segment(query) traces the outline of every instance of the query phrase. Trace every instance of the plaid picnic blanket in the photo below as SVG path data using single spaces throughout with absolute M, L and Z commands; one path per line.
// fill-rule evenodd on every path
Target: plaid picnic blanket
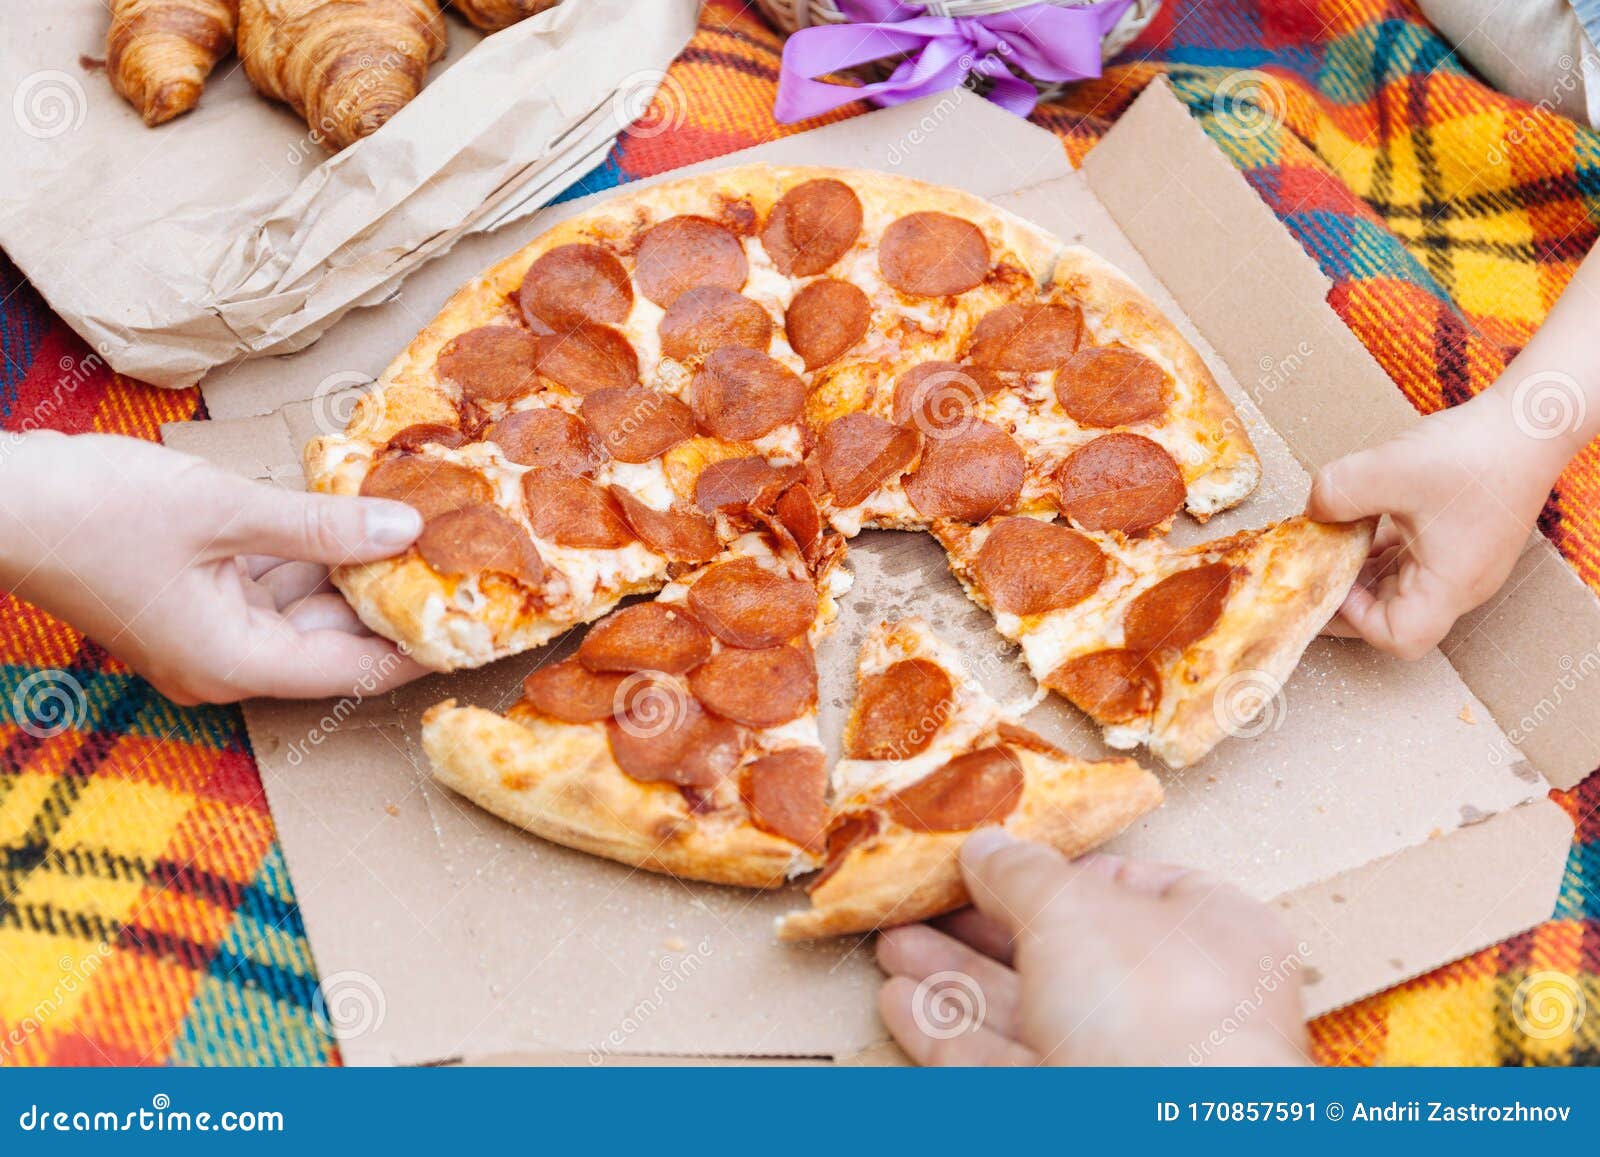
M 339 1059 L 317 995 L 315 970 L 238 711 L 175 708 L 77 631 L 6 595 L 0 602 L 0 1064 L 329 1064 Z M 1157 22 L 1112 69 L 1035 114 L 1080 159 L 1147 81 L 1161 73 L 1335 283 L 1330 301 L 1421 411 L 1450 406 L 1486 386 L 1533 332 L 1597 234 L 1590 213 L 1600 202 L 1600 135 L 1491 91 L 1469 74 L 1408 3 L 1390 0 L 1168 0 Z M 1324 1063 L 1553 1064 L 1600 1063 L 1600 775 L 1556 797 L 1579 824 L 1557 913 L 1539 928 L 1314 1023 L 1316 1057 Z M 697 35 L 673 67 L 647 118 L 651 131 L 630 134 L 577 192 L 593 191 L 794 132 L 771 119 L 780 38 L 739 0 L 708 0 Z M 0 426 L 156 436 L 162 421 L 205 417 L 197 391 L 160 391 L 116 376 L 55 318 L 16 270 L 0 257 Z M 1587 581 L 1600 590 L 1600 447 L 1592 446 L 1568 469 L 1544 513 L 1543 528 Z M 55 726 L 19 725 L 18 702 L 76 686 L 83 706 Z

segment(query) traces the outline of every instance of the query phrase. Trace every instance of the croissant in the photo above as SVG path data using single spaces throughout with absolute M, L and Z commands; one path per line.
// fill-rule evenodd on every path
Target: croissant
M 453 7 L 476 27 L 491 31 L 505 28 L 555 5 L 560 0 L 455 0 Z
M 337 151 L 376 130 L 420 92 L 429 65 L 443 55 L 447 42 L 444 22 L 435 0 L 241 0 L 237 48 L 250 81 L 263 95 L 288 103 L 301 115 L 319 140 Z
M 198 103 L 206 78 L 217 62 L 233 48 L 239 0 L 111 0 L 112 19 L 107 36 L 107 71 L 113 87 L 138 110 L 147 125 L 156 126 L 191 109 Z

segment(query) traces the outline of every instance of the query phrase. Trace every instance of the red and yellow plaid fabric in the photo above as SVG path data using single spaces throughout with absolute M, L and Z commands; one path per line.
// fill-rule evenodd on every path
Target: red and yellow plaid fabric
M 1600 204 L 1600 135 L 1491 91 L 1462 67 L 1409 4 L 1394 0 L 1168 0 L 1158 21 L 1115 67 L 1034 115 L 1080 159 L 1150 78 L 1162 74 L 1334 282 L 1331 303 L 1423 412 L 1457 403 L 1489 384 L 1539 324 L 1596 236 L 1591 214 Z M 33 734 L 0 712 L 0 1064 L 321 1064 L 338 1058 L 317 1008 L 315 972 L 238 712 L 174 707 L 70 627 L 6 596 L 0 603 L 0 703 L 76 685 L 82 706 L 57 734 Z M 1317 1058 L 1326 1063 L 1563 1064 L 1600 1062 L 1600 776 L 1558 797 L 1578 826 L 1556 917 L 1537 929 L 1314 1023 Z M 673 67 L 648 116 L 652 131 L 628 136 L 582 192 L 734 151 L 795 130 L 771 119 L 780 39 L 746 3 L 709 0 L 694 39 Z M 0 260 L 0 426 L 156 436 L 162 421 L 205 417 L 196 391 L 159 391 L 114 375 L 51 315 L 13 267 Z M 1543 527 L 1583 577 L 1600 591 L 1600 448 L 1592 446 L 1569 467 L 1544 514 Z

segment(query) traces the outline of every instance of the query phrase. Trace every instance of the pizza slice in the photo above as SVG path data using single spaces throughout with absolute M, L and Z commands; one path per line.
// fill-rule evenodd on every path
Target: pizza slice
M 779 919 L 779 938 L 793 940 L 865 931 L 929 918 L 968 902 L 958 863 L 958 848 L 973 829 L 998 823 L 1022 838 L 1044 841 L 1073 856 L 1102 843 L 1160 803 L 1163 794 L 1156 778 L 1128 758 L 1093 762 L 1068 755 L 1029 730 L 963 672 L 958 659 L 919 618 L 878 625 L 860 650 L 856 698 L 844 733 L 843 757 L 833 768 L 831 813 L 821 871 L 808 887 L 812 906 Z
M 437 780 L 502 818 L 555 842 L 636 866 L 692 879 L 766 888 L 819 866 L 825 842 L 827 773 L 816 717 L 817 684 L 812 645 L 837 617 L 837 597 L 849 586 L 838 546 L 810 551 L 812 563 L 780 520 L 756 516 L 720 560 L 678 576 L 649 601 L 622 607 L 592 625 L 573 657 L 540 667 L 527 676 L 521 697 L 504 715 L 446 700 L 424 715 L 423 744 Z
M 1311 640 L 1335 612 L 1368 555 L 1374 529 L 1370 523 L 1322 524 L 1302 516 L 1200 545 L 1175 550 L 1160 541 L 1087 533 L 1048 519 L 1019 516 L 993 519 L 977 527 L 945 522 L 933 530 L 970 597 L 993 613 L 999 633 L 1021 645 L 1029 669 L 1040 684 L 1066 698 L 1101 724 L 1107 744 L 1122 750 L 1144 744 L 1173 769 L 1192 765 L 1230 734 L 1247 729 L 1251 717 L 1275 698 Z

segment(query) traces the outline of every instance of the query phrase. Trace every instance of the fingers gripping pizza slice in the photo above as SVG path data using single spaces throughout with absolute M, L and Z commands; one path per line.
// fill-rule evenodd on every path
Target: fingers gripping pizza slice
M 999 633 L 1021 644 L 1028 667 L 1040 684 L 1068 699 L 1102 725 L 1107 743 L 1121 749 L 1144 744 L 1172 768 L 1196 762 L 1231 733 L 1241 732 L 1277 695 L 1310 641 L 1336 610 L 1367 556 L 1373 532 L 1370 523 L 1328 525 L 1302 517 L 1180 550 L 1156 541 L 1088 533 L 1055 522 L 1018 516 L 994 519 L 979 526 L 944 523 L 934 530 L 970 596 L 993 613 Z
M 781 939 L 800 939 L 862 931 L 925 919 L 968 902 L 957 859 L 960 845 L 974 828 L 999 824 L 1021 837 L 1047 842 L 1070 856 L 1080 854 L 1111 837 L 1162 801 L 1159 781 L 1129 758 L 1093 762 L 1067 755 L 1023 726 L 963 672 L 958 659 L 919 618 L 878 626 L 860 650 L 856 697 L 844 736 L 844 757 L 833 769 L 831 813 L 822 871 L 810 886 L 811 907 L 780 919 L 778 930 Z

